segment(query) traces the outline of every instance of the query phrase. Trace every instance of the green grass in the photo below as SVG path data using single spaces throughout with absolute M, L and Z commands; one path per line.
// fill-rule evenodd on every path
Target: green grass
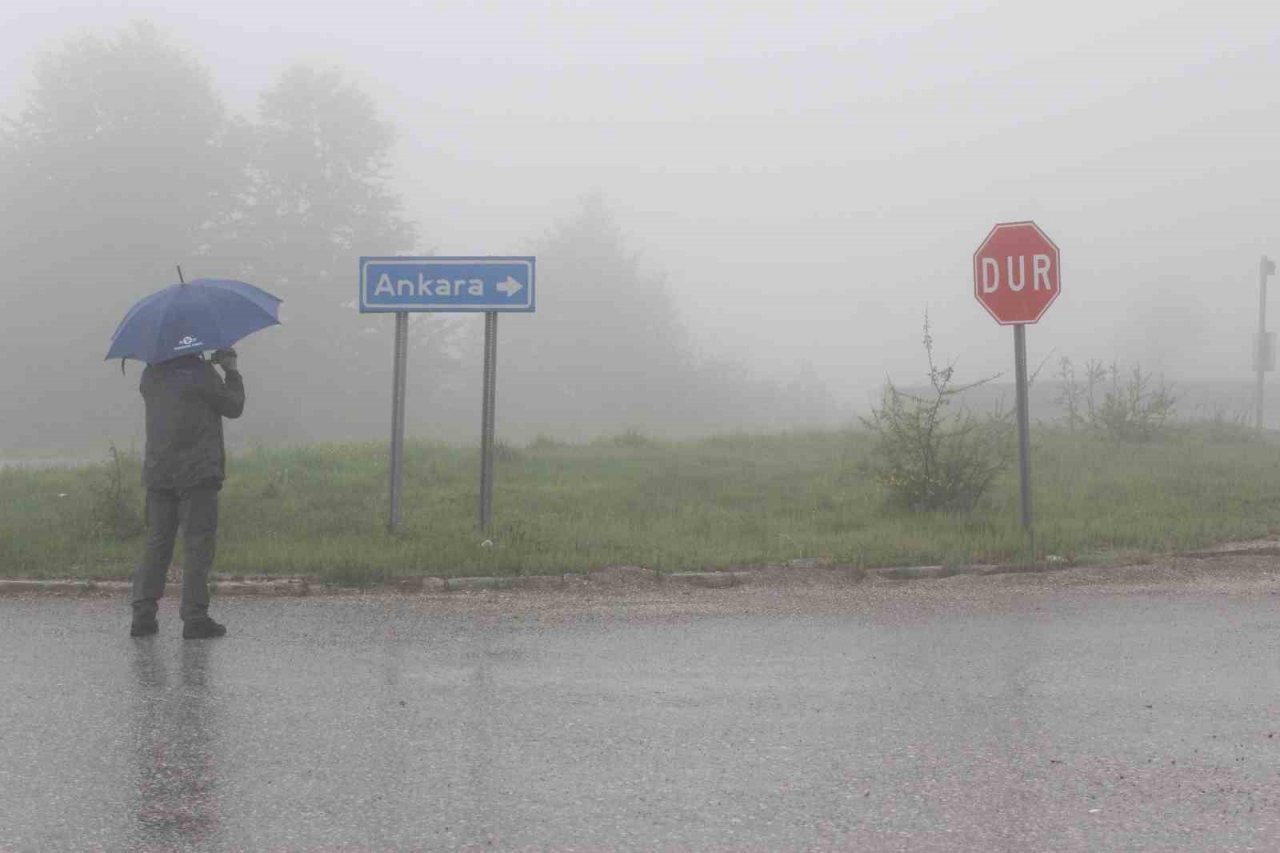
M 384 445 L 352 444 L 251 451 L 233 456 L 223 497 L 217 573 L 228 575 L 301 575 L 353 585 L 408 575 L 513 575 L 584 571 L 612 564 L 644 565 L 666 571 L 758 565 L 807 558 L 867 566 L 1011 561 L 1023 558 L 1015 464 L 977 511 L 963 515 L 893 512 L 864 468 L 874 442 L 864 431 L 716 436 L 698 441 L 659 442 L 632 433 L 579 446 L 540 440 L 525 448 L 499 447 L 496 460 L 493 547 L 484 547 L 477 526 L 479 455 L 476 450 L 413 442 L 406 449 L 403 529 L 387 535 L 387 453 Z M 1132 445 L 1040 427 L 1033 432 L 1034 502 L 1039 551 L 1072 559 L 1110 561 L 1201 547 L 1216 541 L 1264 536 L 1280 530 L 1280 443 L 1243 431 L 1181 426 L 1150 445 Z M 0 576 L 126 578 L 142 548 L 142 537 L 121 527 L 110 487 L 115 467 L 110 461 L 98 466 L 50 470 L 0 469 Z M 125 519 L 141 512 L 137 457 L 125 457 L 123 470 Z

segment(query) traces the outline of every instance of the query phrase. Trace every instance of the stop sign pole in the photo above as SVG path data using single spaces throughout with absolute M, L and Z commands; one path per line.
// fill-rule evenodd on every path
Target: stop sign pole
M 1016 413 L 1018 425 L 1021 510 L 1021 522 L 1032 558 L 1035 554 L 1031 493 L 1028 384 L 1025 326 L 1038 322 L 1060 292 L 1060 254 L 1056 245 L 1032 221 L 996 224 L 973 256 L 975 297 L 999 324 L 1013 326 L 1016 388 Z
M 1019 439 L 1020 501 L 1021 510 L 1020 515 L 1021 523 L 1027 537 L 1029 550 L 1033 560 L 1035 555 L 1031 487 L 1029 431 L 1029 394 L 1026 359 L 1025 324 L 1015 324 L 1014 329 L 1016 395 L 1016 411 Z

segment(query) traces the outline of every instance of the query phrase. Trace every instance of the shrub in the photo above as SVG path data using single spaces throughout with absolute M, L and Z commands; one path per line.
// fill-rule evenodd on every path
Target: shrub
M 524 452 L 519 448 L 512 444 L 502 441 L 495 441 L 492 452 L 494 461 L 506 463 L 518 463 L 524 460 Z
M 655 448 L 659 442 L 634 428 L 630 428 L 621 433 L 607 439 L 608 443 L 615 447 L 634 450 Z
M 1082 426 L 1099 431 L 1118 441 L 1146 442 L 1160 434 L 1175 413 L 1177 399 L 1171 386 L 1162 380 L 1155 382 L 1151 374 L 1137 366 L 1124 375 L 1116 361 L 1107 366 L 1096 360 L 1086 361 L 1083 381 L 1077 379 L 1072 362 L 1066 357 L 1060 360 L 1059 374 L 1060 390 L 1056 401 L 1066 409 L 1068 426 L 1072 429 Z
M 1209 406 L 1199 406 L 1193 411 L 1189 420 L 1184 423 L 1185 431 L 1195 434 L 1200 441 L 1235 444 L 1246 443 L 1257 443 L 1265 439 L 1254 425 L 1254 413 L 1246 408 L 1229 409 L 1220 404 Z
M 892 504 L 918 511 L 935 510 L 969 511 L 976 505 L 1009 461 L 1013 428 L 1012 411 L 1000 407 L 981 417 L 966 409 L 950 409 L 958 395 L 996 379 L 995 375 L 966 385 L 955 385 L 954 366 L 939 368 L 935 363 L 930 325 L 926 315 L 923 341 L 929 368 L 930 390 L 920 395 L 905 392 L 888 380 L 884 386 L 880 406 L 862 421 L 876 434 L 876 450 L 869 467 L 880 484 L 887 489 Z
M 551 436 L 540 433 L 527 445 L 530 450 L 541 451 L 560 449 L 567 447 L 568 443 Z

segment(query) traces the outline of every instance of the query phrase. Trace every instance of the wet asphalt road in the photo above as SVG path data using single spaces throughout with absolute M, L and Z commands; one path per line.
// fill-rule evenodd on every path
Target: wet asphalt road
M 494 593 L 429 596 L 214 600 L 232 634 L 223 640 L 183 642 L 174 612 L 166 606 L 159 637 L 130 640 L 124 603 L 106 599 L 0 598 L 0 851 L 26 850 L 593 850 L 1280 850 L 1280 567 L 1256 558 L 1137 569 L 899 583 L 559 594 Z

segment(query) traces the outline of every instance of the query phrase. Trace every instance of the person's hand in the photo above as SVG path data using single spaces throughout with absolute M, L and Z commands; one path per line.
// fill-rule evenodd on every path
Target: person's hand
M 237 352 L 232 348 L 216 350 L 211 361 L 215 364 L 221 365 L 224 371 L 233 371 L 237 370 Z

